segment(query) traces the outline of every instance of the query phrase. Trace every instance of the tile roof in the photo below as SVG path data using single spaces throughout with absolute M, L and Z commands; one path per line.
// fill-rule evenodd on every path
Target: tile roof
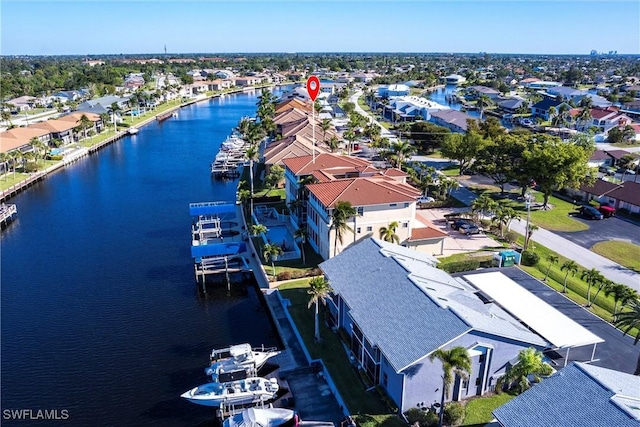
M 416 198 L 421 194 L 420 191 L 408 185 L 400 183 L 394 180 L 385 180 L 384 178 L 364 177 L 347 178 L 307 185 L 307 189 L 326 207 L 331 208 L 339 201 L 346 201 L 350 202 L 352 206 L 365 206 L 407 202 L 408 203 L 415 202 Z
M 63 132 L 75 128 L 79 124 L 76 122 L 67 121 L 63 120 L 56 119 L 52 120 L 49 120 L 31 125 L 31 126 L 47 130 L 54 133 Z
M 276 115 L 287 109 L 294 107 L 301 110 L 306 111 L 309 113 L 312 111 L 312 104 L 301 100 L 296 98 L 293 98 L 282 102 L 276 105 L 275 110 Z
M 637 427 L 640 423 L 640 377 L 611 370 L 580 363 L 573 363 L 555 374 L 493 411 L 494 416 L 503 427 L 526 427 L 531 426 L 562 427 L 569 426 L 592 427 L 612 426 L 621 427 Z
M 545 97 L 540 101 L 533 105 L 532 106 L 531 108 L 533 108 L 546 111 L 551 107 L 557 108 L 562 102 L 553 98 L 547 97 Z
M 602 160 L 606 160 L 610 159 L 610 156 L 606 154 L 605 150 L 601 150 L 595 149 L 589 160 L 592 161 Z
M 283 163 L 297 176 L 303 175 L 307 175 L 316 170 L 334 168 L 339 167 L 364 168 L 371 165 L 371 163 L 365 160 L 354 157 L 345 156 L 336 154 L 327 153 L 317 156 L 314 163 L 312 156 L 305 156 L 296 158 L 288 159 Z
M 86 116 L 91 122 L 96 122 L 100 120 L 100 116 L 97 114 L 89 112 L 74 112 L 67 115 L 58 118 L 58 120 L 69 121 L 77 124 L 80 122 L 82 115 Z
M 393 368 L 398 372 L 470 329 L 467 325 L 448 309 L 441 307 L 418 288 L 408 277 L 408 272 L 397 259 L 402 257 L 383 250 L 388 246 L 376 239 L 369 238 L 354 245 L 335 257 L 323 262 L 320 267 L 326 275 L 335 293 L 340 295 L 347 303 L 351 309 L 350 314 L 370 341 L 381 350 Z M 437 270 L 428 256 L 393 244 L 397 253 L 409 252 L 410 256 L 422 259 L 423 268 L 431 270 Z
M 413 228 L 411 235 L 408 240 L 411 241 L 426 240 L 438 238 L 443 238 L 448 236 L 448 234 L 444 232 L 439 229 L 428 226 L 427 227 Z
M 303 156 L 313 156 L 313 148 L 312 141 L 300 135 L 294 135 L 289 137 L 274 141 L 267 146 L 264 152 L 263 157 L 266 164 L 275 164 L 284 165 L 283 160 L 287 158 L 293 158 Z M 323 146 L 317 145 L 315 149 L 317 155 L 328 152 Z
M 26 139 L 27 141 L 35 137 L 37 138 L 50 134 L 47 130 L 40 128 L 35 127 L 33 125 L 26 127 L 18 127 L 10 129 L 3 133 L 4 138 L 5 137 L 17 139 Z

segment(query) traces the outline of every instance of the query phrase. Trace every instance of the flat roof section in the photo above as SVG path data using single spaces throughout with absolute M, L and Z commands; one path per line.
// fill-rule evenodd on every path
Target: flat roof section
M 548 341 L 558 348 L 567 348 L 584 346 L 603 342 L 605 341 L 533 294 L 500 272 L 491 272 L 462 276 L 471 284 L 492 298 L 495 302 Z

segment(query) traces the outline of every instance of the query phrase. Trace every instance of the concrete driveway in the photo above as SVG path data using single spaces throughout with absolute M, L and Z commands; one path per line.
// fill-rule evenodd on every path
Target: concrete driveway
M 640 245 L 640 226 L 615 217 L 598 220 L 589 220 L 577 215 L 572 218 L 586 224 L 589 228 L 588 230 L 576 232 L 557 232 L 555 233 L 585 248 L 590 249 L 594 244 L 602 241 L 617 240 L 623 240 Z

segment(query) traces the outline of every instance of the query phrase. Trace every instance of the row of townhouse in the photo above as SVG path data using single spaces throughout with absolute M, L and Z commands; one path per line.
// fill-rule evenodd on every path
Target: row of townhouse
M 61 144 L 66 144 L 77 141 L 83 134 L 85 130 L 80 130 L 81 124 L 81 118 L 84 114 L 91 123 L 91 128 L 87 128 L 86 132 L 92 131 L 98 133 L 102 131 L 105 125 L 98 114 L 75 112 L 59 118 L 32 124 L 27 127 L 18 127 L 0 133 L 0 153 L 8 153 L 15 150 L 25 153 L 33 149 L 31 145 L 34 137 L 44 143 L 50 145 L 55 140 L 60 141 Z

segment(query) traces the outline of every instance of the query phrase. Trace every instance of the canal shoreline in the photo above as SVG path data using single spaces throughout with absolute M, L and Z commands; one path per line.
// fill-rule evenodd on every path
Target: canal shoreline
M 269 85 L 260 86 L 249 88 L 238 88 L 228 92 L 205 95 L 200 98 L 190 99 L 173 107 L 151 116 L 143 121 L 118 132 L 114 135 L 90 147 L 83 147 L 77 150 L 67 158 L 63 159 L 41 171 L 35 172 L 31 174 L 23 180 L 0 192 L 0 202 L 6 202 L 21 192 L 26 190 L 36 183 L 46 179 L 48 175 L 65 167 L 88 155 L 96 153 L 105 147 L 129 135 L 129 129 L 133 128 L 140 129 L 157 120 L 158 117 L 165 114 L 170 114 L 184 107 L 201 102 L 211 100 L 222 96 L 245 93 L 249 91 L 275 88 L 287 85 L 277 84 L 271 84 Z

